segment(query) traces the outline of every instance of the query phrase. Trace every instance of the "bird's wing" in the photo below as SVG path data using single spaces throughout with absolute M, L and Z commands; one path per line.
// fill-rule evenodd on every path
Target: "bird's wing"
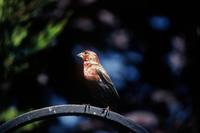
M 98 67 L 97 66 L 96 71 L 99 76 L 101 80 L 99 81 L 101 86 L 106 89 L 107 89 L 108 92 L 113 96 L 118 99 L 119 99 L 119 95 L 110 78 L 106 72 L 102 67 Z

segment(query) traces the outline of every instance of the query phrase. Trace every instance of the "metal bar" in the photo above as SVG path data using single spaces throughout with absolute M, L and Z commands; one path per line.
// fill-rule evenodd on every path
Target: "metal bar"
M 84 105 L 79 105 L 72 104 L 68 105 L 60 105 L 47 107 L 31 111 L 21 115 L 12 120 L 9 121 L 5 123 L 0 126 L 0 133 L 6 133 L 13 130 L 23 126 L 27 124 L 35 121 L 42 120 L 48 118 L 62 116 L 67 116 L 71 115 L 80 116 L 85 116 L 103 119 L 107 121 L 108 121 L 119 124 L 124 127 L 135 133 L 147 133 L 147 131 L 141 126 L 123 116 L 117 113 L 110 111 L 108 111 L 106 115 L 103 113 L 105 109 L 100 108 L 92 106 Z

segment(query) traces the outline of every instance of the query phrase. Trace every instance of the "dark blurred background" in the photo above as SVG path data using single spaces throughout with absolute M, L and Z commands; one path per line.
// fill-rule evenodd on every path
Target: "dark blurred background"
M 151 132 L 160 133 L 198 133 L 198 96 L 194 95 L 197 91 L 194 78 L 196 74 L 196 45 L 199 41 L 200 29 L 195 14 L 197 11 L 192 10 L 188 11 L 191 4 L 166 1 L 148 1 L 144 0 L 140 1 L 90 0 L 22 0 L 0 0 L 0 100 L 0 123 L 10 120 L 21 114 L 31 110 L 53 105 L 66 104 L 82 104 L 90 102 L 90 97 L 82 72 L 82 62 L 76 55 L 83 50 L 87 49 L 95 51 L 98 55 L 102 64 L 108 72 L 115 85 L 118 90 L 121 100 L 119 113 L 140 124 Z M 17 132 L 35 132 L 62 133 L 66 132 L 73 133 L 105 133 L 114 132 L 114 127 L 107 123 L 98 120 L 82 117 L 68 116 L 66 117 L 54 118 L 33 123 L 21 128 Z

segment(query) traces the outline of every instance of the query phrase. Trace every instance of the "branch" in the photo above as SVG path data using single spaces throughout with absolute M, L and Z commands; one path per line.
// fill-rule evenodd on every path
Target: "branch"
M 144 128 L 130 120 L 119 114 L 111 111 L 108 111 L 107 115 L 106 115 L 103 113 L 104 109 L 92 106 L 80 105 L 75 105 L 71 104 L 69 105 L 60 105 L 47 107 L 31 111 L 21 115 L 12 120 L 9 121 L 5 123 L 0 126 L 0 133 L 5 133 L 7 132 L 23 126 L 29 123 L 36 121 L 41 120 L 52 117 L 65 116 L 73 115 L 78 116 L 88 116 L 88 117 L 104 119 L 104 120 L 109 121 L 113 123 L 117 123 L 133 132 L 138 133 L 147 133 L 147 132 Z

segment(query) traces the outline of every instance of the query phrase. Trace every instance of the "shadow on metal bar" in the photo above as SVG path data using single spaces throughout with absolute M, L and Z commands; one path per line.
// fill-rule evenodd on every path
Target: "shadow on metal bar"
M 134 133 L 148 133 L 143 127 L 137 124 L 121 115 L 117 113 L 110 111 L 108 111 L 105 116 L 105 113 L 101 113 L 105 110 L 104 109 L 92 106 L 84 105 L 73 105 L 69 104 L 71 105 L 60 105 L 47 107 L 31 111 L 21 115 L 12 120 L 9 121 L 5 123 L 0 126 L 0 133 L 6 133 L 10 131 L 12 131 L 29 123 L 40 120 L 43 120 L 47 118 L 62 116 L 67 116 L 71 115 L 80 116 L 88 116 L 88 117 L 104 119 L 104 120 L 119 124 Z

